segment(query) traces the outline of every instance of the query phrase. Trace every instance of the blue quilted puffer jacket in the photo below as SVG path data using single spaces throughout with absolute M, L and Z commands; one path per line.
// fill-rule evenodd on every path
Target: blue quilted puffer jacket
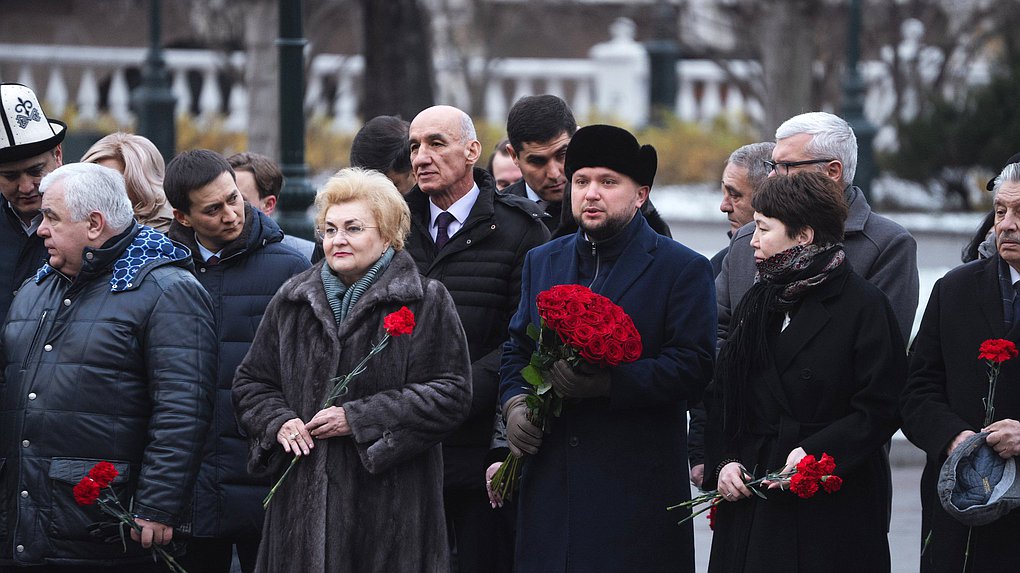
M 72 280 L 45 264 L 20 290 L 12 305 L 0 338 L 3 375 L 0 384 L 0 559 L 0 564 L 111 565 L 151 558 L 149 552 L 130 540 L 126 542 L 92 534 L 93 523 L 112 520 L 93 506 L 80 507 L 73 501 L 72 488 L 98 460 L 112 462 L 121 474 L 112 485 L 122 501 L 138 517 L 178 527 L 187 519 L 187 501 L 198 467 L 202 442 L 209 426 L 217 355 L 210 297 L 189 270 L 190 252 L 151 228 L 135 225 L 97 249 L 85 248 L 81 272 Z

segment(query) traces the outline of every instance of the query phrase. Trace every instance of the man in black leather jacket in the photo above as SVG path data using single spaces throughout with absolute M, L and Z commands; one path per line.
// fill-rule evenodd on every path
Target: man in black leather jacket
M 216 358 L 216 343 L 210 297 L 190 272 L 190 252 L 161 233 L 135 223 L 121 174 L 96 164 L 70 164 L 51 172 L 41 183 L 43 220 L 38 231 L 49 253 L 48 263 L 22 286 L 12 305 L 0 338 L 0 482 L 0 571 L 15 565 L 38 565 L 41 572 L 103 567 L 103 571 L 159 571 L 146 548 L 171 542 L 175 530 L 187 522 L 186 508 L 209 423 Z M 77 506 L 71 488 L 99 461 L 111 462 L 120 473 L 111 485 L 142 531 L 123 544 L 114 527 L 95 534 L 95 523 L 114 521 L 95 505 Z

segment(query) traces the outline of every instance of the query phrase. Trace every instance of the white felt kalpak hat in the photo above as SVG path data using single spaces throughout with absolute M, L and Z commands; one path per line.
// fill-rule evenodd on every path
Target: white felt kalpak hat
M 0 132 L 0 164 L 17 161 L 39 155 L 54 148 L 62 142 L 66 134 L 66 124 L 60 121 L 47 119 L 34 92 L 25 85 L 14 83 L 1 83 L 0 88 L 0 100 L 3 110 L 0 120 L 3 124 L 3 128 Z

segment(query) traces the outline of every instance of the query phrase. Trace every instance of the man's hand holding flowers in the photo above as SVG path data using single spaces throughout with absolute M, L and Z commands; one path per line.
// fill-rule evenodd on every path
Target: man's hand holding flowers
M 609 391 L 611 376 L 608 370 L 583 361 L 572 367 L 566 360 L 560 359 L 555 362 L 549 372 L 551 385 L 554 391 L 563 398 L 590 398 L 608 395 Z
M 1000 457 L 1007 459 L 1020 455 L 1020 422 L 1012 419 L 1005 419 L 996 421 L 981 430 L 984 432 L 989 432 L 985 439 L 986 443 L 993 448 Z
M 504 417 L 506 421 L 508 446 L 514 456 L 521 457 L 524 453 L 533 455 L 537 453 L 542 441 L 542 430 L 528 418 L 527 395 L 521 394 L 508 400 L 504 409 Z

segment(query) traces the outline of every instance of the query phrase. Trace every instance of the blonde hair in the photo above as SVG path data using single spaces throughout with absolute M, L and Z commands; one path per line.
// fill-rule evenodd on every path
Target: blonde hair
M 368 206 L 374 217 L 381 237 L 397 251 L 402 250 L 407 236 L 410 230 L 410 213 L 407 203 L 389 178 L 375 170 L 353 167 L 340 170 L 325 183 L 318 191 L 314 203 L 316 210 L 316 225 L 320 227 L 324 224 L 326 213 L 330 206 L 348 202 L 361 201 Z
M 165 170 L 165 162 L 159 151 L 151 141 L 142 136 L 121 132 L 116 132 L 104 137 L 91 146 L 81 159 L 82 162 L 95 163 L 105 160 L 115 160 L 123 164 L 123 174 L 126 185 L 127 194 L 132 204 L 136 218 L 142 222 L 154 218 L 167 201 L 163 188 L 163 181 Z

